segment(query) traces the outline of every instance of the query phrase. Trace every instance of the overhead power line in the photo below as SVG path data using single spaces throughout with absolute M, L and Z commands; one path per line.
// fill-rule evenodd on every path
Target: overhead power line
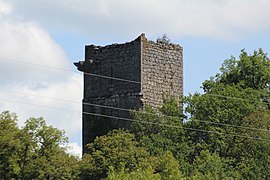
M 98 107 L 106 108 L 111 109 L 125 111 L 130 112 L 132 111 L 144 114 L 153 115 L 159 117 L 177 118 L 177 119 L 181 120 L 179 117 L 175 116 L 164 115 L 162 114 L 152 113 L 144 111 L 130 110 L 131 109 L 120 108 L 109 106 L 100 105 L 96 104 L 88 103 L 84 103 L 84 104 L 93 106 Z M 191 121 L 201 122 L 211 124 L 217 125 L 226 126 L 237 128 L 254 130 L 259 131 L 270 132 L 268 129 L 262 129 L 251 127 L 244 126 L 240 126 L 224 123 L 215 122 L 203 120 L 193 119 Z M 82 111 L 75 110 L 71 110 L 60 108 L 35 104 L 23 102 L 14 101 L 5 99 L 0 99 L 0 100 L 10 102 L 18 103 L 22 104 L 26 104 L 34 106 L 42 107 L 59 110 L 70 111 L 76 112 L 80 112 Z M 83 114 L 85 113 L 89 113 L 87 112 L 83 112 Z M 121 119 L 121 117 L 116 117 L 119 118 Z M 106 116 L 105 114 L 104 116 Z
M 42 98 L 53 99 L 53 100 L 62 101 L 74 103 L 81 103 L 80 101 L 76 101 L 74 100 L 61 98 L 53 97 L 46 96 L 34 94 L 24 93 L 16 91 L 1 89 L 0 88 L 0 92 L 4 92 L 10 94 L 17 94 L 25 96 L 30 96 Z
M 24 65 L 28 64 L 29 65 L 42 67 L 43 68 L 52 69 L 64 71 L 69 71 L 74 72 L 70 69 L 66 69 L 58 67 L 57 67 L 46 65 L 39 64 L 25 61 L 22 61 L 10 58 L 2 57 L 0 57 L 0 60 L 3 61 L 10 63 L 19 63 Z
M 90 73 L 88 73 L 84 72 L 85 75 L 87 75 L 95 77 L 103 78 L 115 80 L 127 82 L 131 83 L 140 84 L 141 84 L 141 82 L 132 80 L 125 79 L 113 77 L 109 76 L 101 75 Z
M 161 126 L 175 128 L 183 129 L 193 131 L 203 132 L 215 134 L 221 134 L 227 136 L 233 136 L 247 138 L 255 140 L 261 140 L 270 141 L 270 139 L 268 139 L 257 137 L 242 135 L 237 134 L 233 133 L 226 133 L 211 131 L 200 129 L 184 127 L 172 125 L 170 125 L 159 123 L 151 122 L 147 121 L 143 121 L 139 120 L 126 118 L 113 116 L 100 114 L 87 112 L 83 112 L 83 114 L 91 115 L 96 116 L 108 118 L 115 119 L 119 119 L 121 120 L 135 122 L 148 124 Z
M 126 121 L 142 123 L 147 124 L 162 126 L 166 127 L 177 128 L 193 131 L 201 132 L 224 135 L 225 136 L 231 136 L 247 138 L 255 140 L 261 140 L 270 141 L 270 139 L 265 139 L 265 138 L 249 136 L 236 134 L 234 133 L 226 133 L 211 131 L 200 129 L 184 127 L 179 126 L 171 125 L 160 123 L 151 122 L 147 121 L 143 121 L 134 119 L 119 117 L 107 115 L 95 113 L 87 112 L 82 111 L 84 112 L 81 113 L 85 114 L 95 116 L 108 118 L 113 119 L 123 120 Z M 5 99 L 0 99 L 0 100 L 4 101 L 17 103 L 29 105 L 34 106 L 43 107 L 52 109 L 76 112 L 82 112 L 75 110 L 66 109 L 62 108 L 58 108 L 49 106 L 46 106 L 35 104 L 23 102 L 13 101 Z
M 237 97 L 225 96 L 226 95 L 212 94 L 205 94 L 209 96 L 219 97 L 231 99 L 244 101 L 253 102 L 258 102 L 269 105 L 269 103 L 267 102 L 265 102 L 257 100 L 245 99 Z
M 179 117 L 175 116 L 171 116 L 162 114 L 152 113 L 144 111 L 140 111 L 129 109 L 116 107 L 103 105 L 93 103 L 83 102 L 81 103 L 84 105 L 86 105 L 98 107 L 110 109 L 123 111 L 130 112 L 132 111 L 135 112 L 151 115 L 162 117 L 174 118 L 178 118 L 179 120 Z M 227 126 L 237 128 L 249 129 L 251 130 L 264 131 L 269 132 L 269 130 L 268 129 L 264 129 L 249 127 L 245 126 L 231 125 L 233 124 L 224 123 L 209 121 L 194 119 L 190 120 L 193 121 L 205 123 L 217 125 L 223 126 Z M 82 102 L 66 99 L 58 98 L 32 94 L 22 93 L 16 91 L 12 91 L 4 90 L 0 89 L 0 91 L 6 92 L 9 93 L 18 94 L 22 95 L 38 97 L 51 99 L 55 100 L 68 102 L 75 103 L 80 103 Z
M 16 101 L 5 99 L 0 99 L 0 101 L 4 101 L 14 103 L 23 104 L 33 106 L 39 107 L 52 109 L 55 110 L 59 110 L 68 111 L 77 112 L 81 113 L 81 111 L 68 109 L 56 107 L 49 106 L 37 104 L 31 103 L 26 102 Z
M 177 119 L 182 120 L 179 117 L 175 116 L 171 116 L 162 114 L 152 113 L 144 111 L 132 110 L 131 109 L 119 108 L 109 106 L 101 105 L 90 103 L 83 103 L 83 104 L 92 106 L 101 107 L 109 109 L 113 109 L 118 110 L 131 112 L 131 111 L 144 114 L 152 115 L 160 117 L 177 118 Z M 234 125 L 226 123 L 222 123 L 209 121 L 194 119 L 189 120 L 192 121 L 193 121 L 205 123 L 217 125 L 226 126 L 237 128 L 240 128 L 253 130 L 269 132 L 269 130 L 267 129 L 263 129 L 251 127 L 243 126 Z
M 74 71 L 70 69 L 66 69 L 52 66 L 45 65 L 33 63 L 29 62 L 21 61 L 15 59 L 0 57 L 0 60 L 5 61 L 10 63 L 14 63 L 27 64 L 29 65 L 42 67 L 52 69 L 63 71 L 74 72 Z M 127 79 L 120 78 L 118 77 L 114 77 L 103 75 L 96 74 L 92 73 L 84 72 L 85 75 L 101 78 L 111 79 L 114 80 L 126 82 L 138 84 L 142 84 L 141 83 L 140 81 L 136 81 Z M 7 60 L 12 60 L 10 61 Z

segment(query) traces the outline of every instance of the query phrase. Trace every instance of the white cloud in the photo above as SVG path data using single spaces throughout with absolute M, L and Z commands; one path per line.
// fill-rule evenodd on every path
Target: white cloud
M 68 149 L 68 153 L 72 154 L 79 157 L 82 157 L 82 150 L 81 146 L 80 146 L 76 143 L 70 143 L 67 148 L 68 148 L 67 151 Z
M 59 67 L 66 69 L 70 67 L 70 63 L 69 63 L 65 54 L 62 50 L 51 38 L 48 33 L 36 25 L 32 23 L 24 22 L 14 22 L 7 20 L 2 20 L 0 23 L 0 58 L 2 65 L 0 68 L 1 73 L 13 78 L 20 82 L 25 80 L 30 81 L 37 81 L 41 79 L 46 82 L 48 81 L 63 80 L 63 72 L 47 69 L 47 72 L 49 72 L 50 76 L 45 73 L 40 73 L 44 67 L 40 67 L 22 63 L 20 64 L 16 61 L 21 61 L 34 64 L 39 64 L 44 66 L 48 66 Z M 10 78 L 9 81 L 10 84 Z
M 11 5 L 0 1 L 0 78 L 0 111 L 9 110 L 16 113 L 19 117 L 19 124 L 22 125 L 25 120 L 30 117 L 44 117 L 48 123 L 60 129 L 64 129 L 68 137 L 72 138 L 77 135 L 81 130 L 81 105 L 80 101 L 82 98 L 82 81 L 81 74 L 52 68 L 49 67 L 56 67 L 62 69 L 71 69 L 72 64 L 68 59 L 65 53 L 62 49 L 51 37 L 49 33 L 36 23 L 22 19 L 17 19 L 13 11 L 8 9 L 14 9 Z M 65 101 L 59 99 L 78 101 L 77 102 Z M 9 17 L 14 16 L 14 18 Z
M 170 0 L 166 1 L 160 0 L 139 0 L 135 1 L 117 0 L 113 1 L 107 0 L 102 0 L 98 1 L 92 0 L 63 0 L 51 2 L 52 1 L 40 1 L 30 0 L 26 1 L 12 0 L 14 6 L 18 13 L 25 18 L 30 19 L 41 23 L 49 29 L 54 30 L 66 28 L 66 31 L 78 31 L 86 34 L 93 38 L 111 38 L 115 36 L 126 38 L 126 36 L 135 36 L 142 32 L 146 32 L 150 36 L 158 34 L 166 33 L 173 36 L 193 36 L 208 37 L 224 39 L 230 39 L 247 35 L 250 33 L 265 31 L 270 31 L 270 24 L 268 20 L 270 16 L 267 9 L 270 5 L 270 1 L 266 0 L 217 0 Z
M 17 113 L 19 117 L 19 122 L 21 126 L 24 121 L 30 117 L 43 117 L 46 119 L 47 123 L 53 125 L 59 129 L 64 129 L 68 137 L 71 137 L 77 135 L 81 128 L 81 93 L 82 80 L 80 75 L 74 74 L 75 75 L 70 75 L 66 81 L 48 84 L 46 87 L 32 88 L 31 85 L 26 84 L 24 85 L 20 83 L 18 84 L 14 83 L 14 84 L 4 86 L 0 86 L 0 109 L 7 109 L 13 111 Z
M 12 7 L 7 3 L 0 1 L 0 16 L 8 14 L 10 14 L 12 10 Z

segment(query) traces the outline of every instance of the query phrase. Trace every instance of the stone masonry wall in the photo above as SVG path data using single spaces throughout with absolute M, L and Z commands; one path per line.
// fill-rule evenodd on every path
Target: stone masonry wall
M 85 145 L 91 142 L 93 142 L 96 136 L 100 136 L 105 134 L 109 131 L 113 129 L 117 129 L 122 128 L 129 129 L 131 122 L 127 119 L 131 118 L 130 112 L 123 109 L 134 109 L 138 110 L 138 109 L 142 108 L 141 95 L 135 94 L 125 94 L 127 95 L 121 94 L 123 95 L 116 95 L 109 97 L 103 97 L 95 98 L 87 102 L 84 102 L 83 111 L 88 113 L 83 114 L 83 144 Z M 102 106 L 93 106 L 90 104 L 98 104 Z M 104 106 L 115 107 L 112 109 Z M 84 146 L 84 152 L 87 152 L 87 150 Z M 94 115 L 90 113 L 98 114 Z M 121 118 L 114 118 L 119 117 Z
M 143 34 L 131 42 L 123 44 L 115 44 L 102 47 L 91 45 L 85 47 L 85 61 L 82 61 L 74 63 L 80 71 L 84 71 L 84 88 L 83 111 L 83 153 L 87 152 L 86 144 L 93 142 L 96 137 L 104 134 L 113 129 L 124 128 L 129 129 L 131 122 L 126 119 L 132 118 L 130 112 L 122 109 L 133 109 L 137 110 L 142 109 L 145 104 L 156 106 L 162 105 L 163 97 L 166 96 L 177 98 L 181 97 L 183 91 L 182 72 L 183 67 L 182 62 L 182 46 L 159 42 L 155 43 L 147 40 Z M 130 80 L 141 83 L 126 82 L 104 77 L 104 76 Z M 103 77 L 93 76 L 99 75 Z M 114 107 L 108 108 L 104 106 Z
M 104 135 L 109 131 L 113 129 L 125 128 L 128 129 L 131 123 L 125 120 L 121 120 L 121 118 L 131 119 L 130 111 L 121 110 L 121 108 L 126 109 L 138 109 L 142 107 L 141 96 L 141 84 L 139 83 L 127 82 L 108 78 L 92 76 L 92 74 L 129 80 L 139 82 L 141 81 L 141 44 L 140 37 L 131 42 L 123 44 L 115 44 L 103 47 L 91 45 L 86 47 L 85 52 L 85 59 L 91 61 L 90 65 L 86 65 L 84 79 L 84 90 L 83 117 L 83 153 L 87 152 L 86 144 L 93 142 L 96 136 Z M 102 106 L 94 106 L 90 104 L 96 104 Z M 106 108 L 105 106 L 114 107 L 112 108 Z M 113 118 L 115 117 L 121 117 L 119 118 Z
M 98 46 L 91 45 L 86 47 L 85 52 L 85 59 L 94 61 L 90 66 L 90 73 L 105 76 L 118 78 L 131 80 L 140 82 L 141 78 L 141 64 L 140 60 L 141 52 L 141 46 L 139 38 L 129 43 L 121 44 L 115 44 L 102 47 Z M 84 98 L 105 97 L 109 97 L 113 95 L 121 94 L 134 93 L 140 93 L 141 89 L 140 84 L 133 83 L 99 77 L 92 76 L 86 74 L 84 77 L 85 86 L 84 89 Z
M 183 50 L 181 46 L 178 45 L 165 43 L 161 41 L 156 43 L 146 40 L 144 37 L 141 39 L 142 43 L 142 79 L 142 87 L 143 101 L 147 104 L 153 106 L 160 106 L 163 102 L 163 97 L 167 97 L 180 98 L 183 92 L 183 69 L 182 54 Z

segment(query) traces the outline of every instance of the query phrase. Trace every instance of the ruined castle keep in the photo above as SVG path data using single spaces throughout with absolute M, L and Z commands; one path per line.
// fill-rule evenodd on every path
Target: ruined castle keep
M 183 71 L 182 52 L 183 50 L 181 46 L 160 41 L 155 42 L 147 40 L 143 33 L 136 40 L 123 44 L 115 44 L 104 46 L 87 45 L 85 48 L 85 60 L 74 63 L 78 70 L 84 72 L 84 85 L 83 116 L 82 123 L 83 129 L 83 152 L 87 152 L 86 144 L 91 142 L 98 136 L 106 134 L 109 130 L 121 128 L 129 128 L 130 122 L 123 118 L 131 118 L 130 112 L 123 109 L 140 109 L 145 105 L 158 106 L 162 104 L 164 96 L 168 96 L 178 98 L 182 96 L 183 90 Z

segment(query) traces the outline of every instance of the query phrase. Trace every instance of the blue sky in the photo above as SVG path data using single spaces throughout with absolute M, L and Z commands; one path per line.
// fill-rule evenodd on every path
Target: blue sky
M 232 55 L 237 57 L 241 49 L 245 48 L 248 53 L 260 48 L 269 53 L 270 47 L 270 14 L 267 9 L 270 5 L 270 1 L 266 0 L 154 0 L 55 0 L 38 0 L 0 0 L 0 110 L 8 110 L 16 112 L 19 117 L 19 124 L 23 124 L 24 120 L 32 116 L 36 117 L 43 116 L 48 123 L 65 130 L 70 140 L 70 145 L 74 147 L 74 151 L 80 152 L 81 140 L 81 106 L 80 102 L 82 98 L 82 74 L 77 71 L 72 62 L 84 59 L 84 44 L 106 45 L 113 43 L 122 43 L 133 40 L 143 32 L 149 40 L 154 40 L 166 33 L 173 43 L 180 44 L 184 49 L 184 94 L 202 92 L 200 88 L 202 82 L 219 72 L 219 68 L 224 60 Z M 68 69 L 71 71 L 63 71 L 45 67 L 46 65 L 63 69 Z M 32 64 L 44 65 L 38 66 Z M 72 102 L 67 100 L 77 101 Z

